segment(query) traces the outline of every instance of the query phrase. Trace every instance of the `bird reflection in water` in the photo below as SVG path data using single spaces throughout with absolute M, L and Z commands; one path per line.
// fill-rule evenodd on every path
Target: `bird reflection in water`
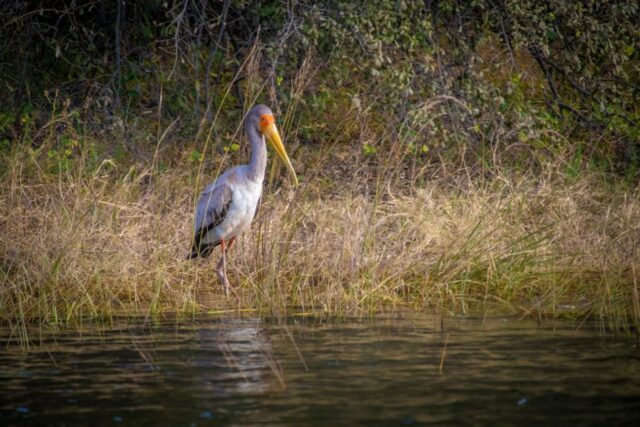
M 286 388 L 281 367 L 274 355 L 271 338 L 268 332 L 260 326 L 260 319 L 223 319 L 213 324 L 209 321 L 206 325 L 180 326 L 173 337 L 171 345 L 156 342 L 150 343 L 148 334 L 132 338 L 133 347 L 147 366 L 147 369 L 173 376 L 181 376 L 199 379 L 200 386 L 214 394 L 226 396 L 241 393 L 261 393 L 275 388 L 282 389 Z M 169 338 L 164 334 L 163 340 Z

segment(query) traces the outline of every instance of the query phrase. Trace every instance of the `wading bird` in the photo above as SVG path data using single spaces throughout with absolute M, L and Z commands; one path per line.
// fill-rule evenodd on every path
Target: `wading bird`
M 188 258 L 207 257 L 217 245 L 221 245 L 222 256 L 216 268 L 216 272 L 223 285 L 225 293 L 228 297 L 230 286 L 226 274 L 226 250 L 231 247 L 236 237 L 250 226 L 255 214 L 261 196 L 267 160 L 266 138 L 286 165 L 293 178 L 296 186 L 298 182 L 296 174 L 286 152 L 275 124 L 274 116 L 270 109 L 264 105 L 256 105 L 247 114 L 244 125 L 247 136 L 251 146 L 251 156 L 249 164 L 234 167 L 226 171 L 213 182 L 204 189 L 196 207 L 194 228 L 195 230 L 192 251 Z

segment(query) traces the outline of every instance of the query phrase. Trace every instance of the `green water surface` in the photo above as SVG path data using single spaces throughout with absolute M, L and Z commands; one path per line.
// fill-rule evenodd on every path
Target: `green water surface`
M 81 332 L 33 332 L 28 352 L 12 340 L 9 328 L 0 330 L 0 425 L 182 426 L 377 425 L 384 426 L 431 425 L 640 425 L 640 352 L 635 338 L 606 336 L 595 331 L 595 325 L 557 322 L 544 325 L 512 319 L 447 318 L 414 315 L 396 315 L 372 319 L 332 321 L 294 317 L 280 321 L 228 318 L 205 318 L 155 325 L 132 322 L 106 330 L 86 328 Z

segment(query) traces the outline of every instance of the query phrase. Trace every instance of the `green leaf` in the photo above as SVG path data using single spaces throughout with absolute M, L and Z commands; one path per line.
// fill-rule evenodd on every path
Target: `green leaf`
M 200 152 L 194 149 L 190 154 L 190 158 L 192 162 L 200 162 L 202 159 L 203 158 L 203 154 Z
M 374 155 L 377 151 L 377 149 L 371 145 L 369 144 L 364 144 L 363 147 L 363 152 L 365 156 L 370 156 Z

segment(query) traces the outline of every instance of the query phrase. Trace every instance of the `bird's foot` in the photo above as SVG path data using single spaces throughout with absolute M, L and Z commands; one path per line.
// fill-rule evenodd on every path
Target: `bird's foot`
M 238 294 L 236 292 L 235 288 L 232 286 L 230 284 L 227 279 L 226 283 L 223 283 L 223 285 L 225 289 L 225 294 L 228 298 L 230 294 L 229 291 L 231 291 L 236 298 L 238 298 Z
M 235 290 L 230 284 L 226 276 L 225 272 L 219 269 L 216 272 L 223 286 L 224 292 L 225 292 L 225 296 L 229 297 L 230 295 L 230 290 L 237 298 L 237 294 Z
M 221 268 L 216 268 L 216 273 L 219 279 L 223 286 L 224 291 L 226 296 L 229 296 L 229 291 L 230 285 L 228 280 L 226 277 L 224 270 Z

